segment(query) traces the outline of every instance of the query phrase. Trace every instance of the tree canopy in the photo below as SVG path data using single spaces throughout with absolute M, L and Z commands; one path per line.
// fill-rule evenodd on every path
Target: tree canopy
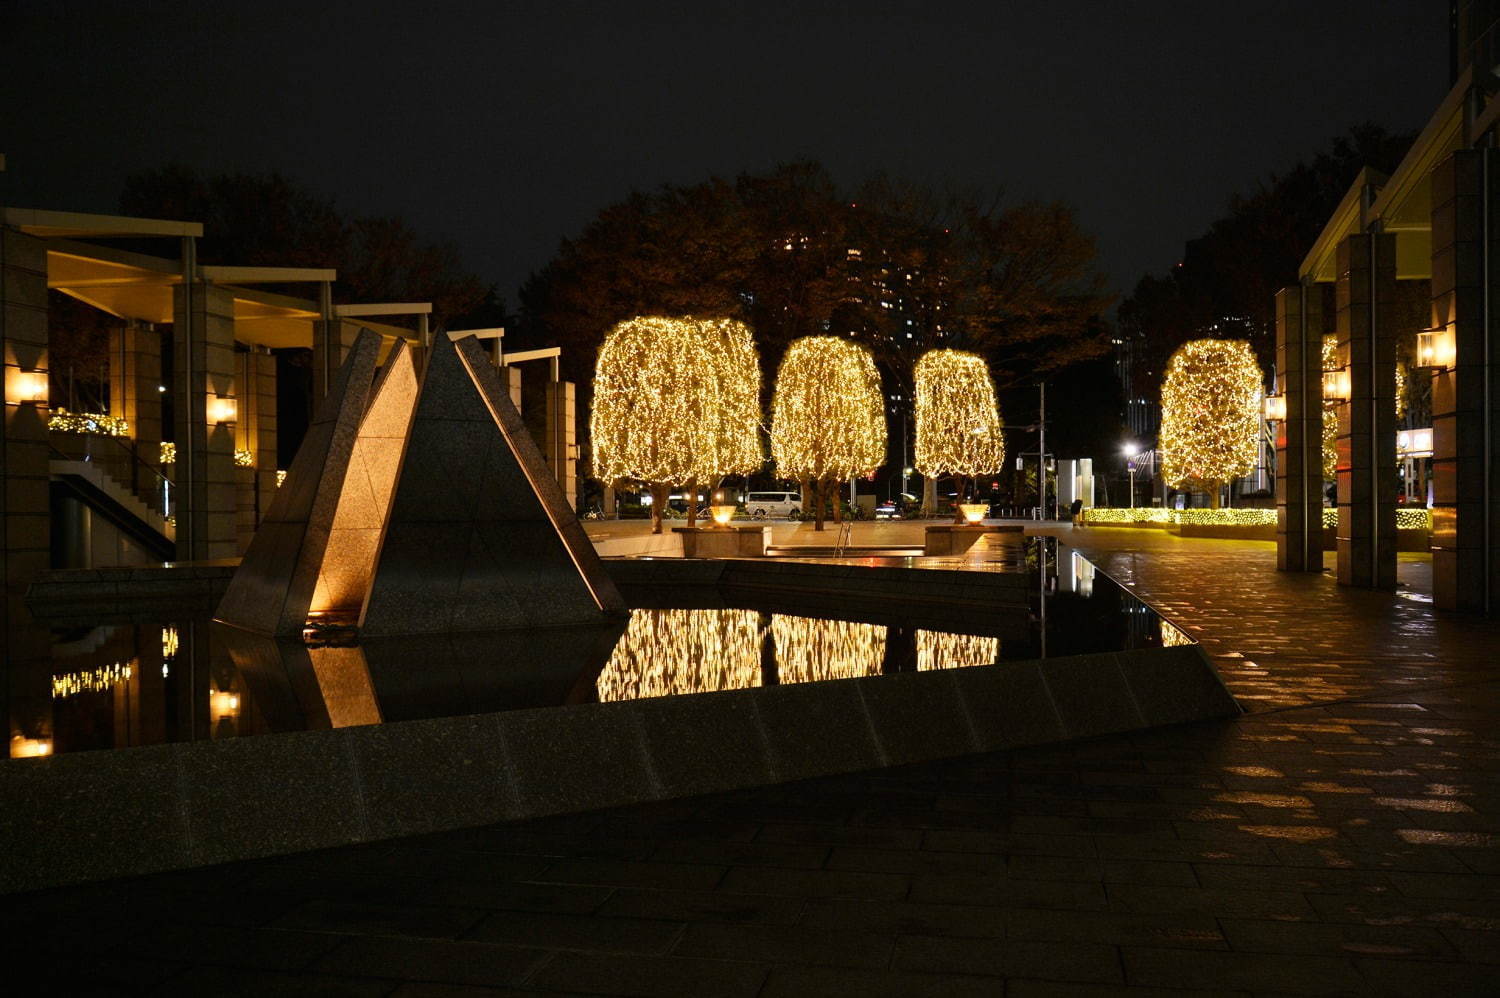
M 337 301 L 432 301 L 435 322 L 450 324 L 477 309 L 500 304 L 494 289 L 462 268 L 454 245 L 426 240 L 404 220 L 393 216 L 345 217 L 331 200 L 308 191 L 280 174 L 223 173 L 205 176 L 184 166 L 172 165 L 127 177 L 120 199 L 121 211 L 130 215 L 187 219 L 204 223 L 204 234 L 198 241 L 198 260 L 206 264 L 335 268 L 339 274 L 333 290 Z M 287 290 L 302 297 L 309 293 L 305 286 Z
M 1109 303 L 1093 265 L 1094 245 L 1063 204 L 1003 204 L 876 178 L 849 192 L 840 188 L 820 165 L 802 161 L 768 172 L 638 193 L 600 212 L 577 237 L 563 241 L 555 258 L 522 288 L 523 325 L 534 338 L 563 345 L 565 361 L 578 376 L 612 325 L 637 314 L 715 314 L 748 322 L 768 360 L 775 361 L 796 338 L 823 333 L 849 337 L 866 344 L 908 401 L 912 366 L 924 350 L 943 345 L 982 352 L 1009 378 L 1027 378 L 1107 350 L 1107 339 L 1091 320 Z
M 1146 274 L 1121 304 L 1118 314 L 1122 335 L 1135 338 L 1142 351 L 1139 375 L 1149 380 L 1131 394 L 1150 395 L 1167 359 L 1183 342 L 1204 336 L 1246 339 L 1264 369 L 1272 367 L 1275 343 L 1274 296 L 1279 289 L 1297 283 L 1299 265 L 1360 170 L 1368 166 L 1388 173 L 1395 168 L 1414 138 L 1414 133 L 1392 133 L 1366 122 L 1333 139 L 1327 148 L 1262 181 L 1253 191 L 1231 195 L 1225 215 L 1212 223 L 1205 233 L 1187 243 L 1182 260 L 1166 275 Z

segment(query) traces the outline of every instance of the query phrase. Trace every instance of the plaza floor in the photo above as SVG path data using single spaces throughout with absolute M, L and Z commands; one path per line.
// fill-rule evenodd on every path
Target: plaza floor
M 1051 995 L 1500 994 L 1500 626 L 1433 613 L 1420 559 L 1402 563 L 1403 587 L 1392 595 L 1341 591 L 1329 577 L 1278 575 L 1270 544 L 1175 539 L 1156 532 L 1095 529 L 1068 540 L 1199 638 L 1250 713 L 1237 719 L 611 811 L 512 824 L 0 900 L 12 979 L 34 968 L 54 993 L 499 995 L 523 993 L 638 995 Z

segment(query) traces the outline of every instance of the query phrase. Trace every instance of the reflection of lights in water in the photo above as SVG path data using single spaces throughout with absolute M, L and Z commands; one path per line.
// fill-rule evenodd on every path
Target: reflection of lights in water
M 1092 562 L 1091 562 L 1074 552 L 1071 556 L 1071 565 L 1073 576 L 1073 590 L 1079 595 L 1085 597 L 1091 597 L 1096 569 Z
M 772 617 L 772 634 L 774 638 L 779 675 L 781 683 L 791 683 L 846 678 L 880 674 L 887 629 L 883 626 L 844 621 L 811 619 L 777 614 Z
M 133 671 L 130 663 L 115 663 L 110 665 L 52 676 L 52 699 L 61 699 L 84 693 L 107 691 L 117 684 L 130 680 Z
M 1160 622 L 1161 642 L 1163 647 L 1168 647 L 1190 645 L 1195 643 L 1193 639 L 1183 631 L 1163 620 Z
M 240 708 L 240 696 L 232 691 L 222 691 L 210 687 L 209 696 L 209 714 L 211 722 L 217 722 L 224 719 L 231 719 L 237 716 Z
M 179 634 L 175 626 L 170 625 L 161 629 L 161 645 L 163 658 L 169 659 L 177 654 L 180 644 Z
M 686 693 L 745 688 L 760 685 L 760 630 L 757 611 L 727 609 L 719 610 L 633 610 L 629 624 L 597 682 L 599 700 L 605 702 Z
M 51 740 L 46 738 L 26 738 L 16 734 L 10 740 L 10 758 L 32 758 L 43 757 L 51 755 L 53 746 Z
M 999 638 L 922 630 L 915 631 L 918 671 L 990 665 L 998 660 Z

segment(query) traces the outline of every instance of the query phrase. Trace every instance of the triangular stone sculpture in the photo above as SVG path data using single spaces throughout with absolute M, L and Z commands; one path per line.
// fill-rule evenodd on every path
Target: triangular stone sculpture
M 417 401 L 370 591 L 360 621 L 360 635 L 477 631 L 596 622 L 606 615 L 625 613 L 625 605 L 485 355 L 472 337 L 455 342 L 440 334 L 435 340 Z
M 273 498 L 215 614 L 218 620 L 259 633 L 300 637 L 307 620 L 360 424 L 364 416 L 381 343 L 379 334 L 362 329 L 327 396 L 322 401 L 282 485 Z
M 379 375 L 355 440 L 308 614 L 310 618 L 353 624 L 358 618 L 371 583 L 384 525 L 387 517 L 418 392 L 418 378 L 411 352 L 404 341 L 398 341 Z

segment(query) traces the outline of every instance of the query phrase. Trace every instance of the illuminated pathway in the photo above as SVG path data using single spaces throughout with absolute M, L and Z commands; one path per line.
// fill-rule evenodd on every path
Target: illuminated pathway
M 1420 565 L 1405 565 L 1414 589 L 1391 597 L 1341 591 L 1327 579 L 1275 575 L 1265 545 L 1139 538 L 1098 530 L 1079 546 L 1199 635 L 1239 695 L 1259 712 L 1236 719 L 618 810 L 477 829 L 0 901 L 13 977 L 35 968 L 55 993 L 307 994 L 496 996 L 513 994 L 1042 996 L 1061 995 L 1496 995 L 1500 970 L 1500 673 L 1492 625 L 1433 619 L 1420 601 Z

